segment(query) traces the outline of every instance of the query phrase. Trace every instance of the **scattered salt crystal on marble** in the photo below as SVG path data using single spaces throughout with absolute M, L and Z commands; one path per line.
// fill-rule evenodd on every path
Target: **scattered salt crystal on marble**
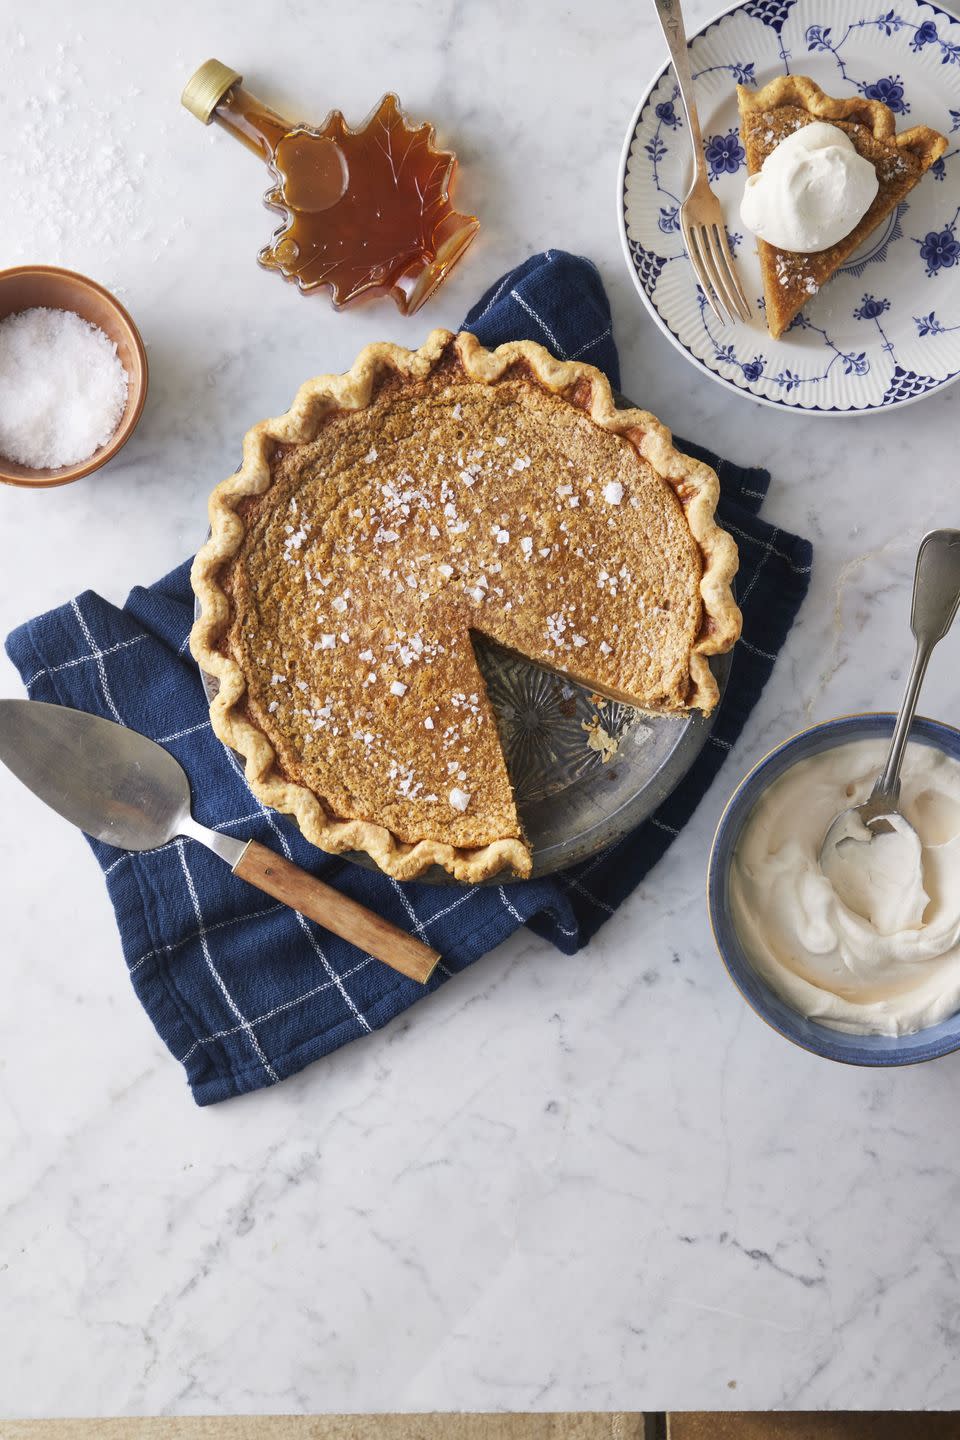
M 449 793 L 449 803 L 455 809 L 461 812 L 465 812 L 472 798 L 470 793 L 465 791 L 458 787 L 453 787 Z
M 55 468 L 84 462 L 112 438 L 122 417 L 127 399 L 128 379 L 113 342 L 99 329 L 68 309 L 32 308 L 0 320 L 0 455 L 33 469 Z
M 57 254 L 68 250 L 75 257 L 102 253 L 105 222 L 113 235 L 124 235 L 123 255 L 136 256 L 142 264 L 157 260 L 187 222 L 181 213 L 162 223 L 145 214 L 145 199 L 151 191 L 147 154 L 132 147 L 128 137 L 136 132 L 128 117 L 132 102 L 142 93 L 138 87 L 124 85 L 115 70 L 113 82 L 93 88 L 84 64 L 92 46 L 65 16 L 58 26 L 56 50 L 41 32 L 38 45 L 22 44 L 18 64 L 25 75 L 42 65 L 42 83 L 25 85 L 19 107 L 9 88 L 4 96 L 7 128 L 18 140 L 5 154 L 4 177 L 5 214 L 29 222 L 8 226 L 5 264 L 32 260 L 38 252 Z M 109 66 L 115 57 L 106 46 L 101 57 Z M 38 157 L 56 156 L 55 163 L 38 163 Z

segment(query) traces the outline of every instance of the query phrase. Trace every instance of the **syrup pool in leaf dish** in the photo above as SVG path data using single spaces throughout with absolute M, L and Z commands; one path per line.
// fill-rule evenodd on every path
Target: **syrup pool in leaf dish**
M 243 87 L 241 75 L 211 59 L 192 76 L 182 95 L 183 105 L 205 123 L 216 122 L 266 161 L 275 182 L 263 198 L 285 221 L 258 255 L 260 264 L 295 282 L 303 293 L 326 286 L 336 309 L 373 296 L 390 295 L 404 314 L 413 314 L 430 296 L 463 253 L 480 227 L 476 217 L 456 212 L 451 199 L 457 162 L 454 153 L 437 149 L 432 124 L 410 125 L 395 94 L 386 94 L 360 128 L 349 127 L 340 111 L 333 111 L 319 128 L 287 122 Z

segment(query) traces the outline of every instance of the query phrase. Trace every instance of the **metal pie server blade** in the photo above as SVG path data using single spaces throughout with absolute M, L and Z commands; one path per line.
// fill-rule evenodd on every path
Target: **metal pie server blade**
M 13 699 L 0 701 L 0 760 L 36 795 L 65 818 L 96 839 L 124 849 L 139 850 L 153 849 L 184 833 L 192 833 L 191 800 L 188 777 L 174 757 L 153 741 L 130 729 L 93 715 L 53 704 Z M 240 858 L 244 844 L 222 835 L 221 857 L 233 864 Z
M 234 874 L 421 983 L 426 983 L 440 957 L 438 952 L 257 842 L 238 840 L 199 824 L 192 818 L 190 785 L 187 775 L 176 759 L 158 744 L 135 731 L 106 719 L 62 706 L 20 699 L 0 699 L 0 760 L 40 799 L 89 835 L 112 846 L 136 851 L 153 849 L 181 836 L 189 836 L 208 847 L 230 866 Z

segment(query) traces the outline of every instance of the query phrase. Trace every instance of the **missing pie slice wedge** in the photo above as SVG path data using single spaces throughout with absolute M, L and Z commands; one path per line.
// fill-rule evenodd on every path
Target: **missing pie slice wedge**
M 211 538 L 196 556 L 192 580 L 202 608 L 191 638 L 194 657 L 220 684 L 210 715 L 216 734 L 244 757 L 249 786 L 263 803 L 295 816 L 306 838 L 327 851 L 365 850 L 389 875 L 409 880 L 437 862 L 463 881 L 477 881 L 507 866 L 523 876 L 532 866 L 471 636 L 478 633 L 609 696 L 654 713 L 710 712 L 719 695 L 707 658 L 732 648 L 741 627 L 730 584 L 737 566 L 737 546 L 714 520 L 719 491 L 714 471 L 675 449 L 668 430 L 643 410 L 616 409 L 606 377 L 588 364 L 558 361 L 539 345 L 518 341 L 488 352 L 472 335 L 435 331 L 417 352 L 389 344 L 369 345 L 346 375 L 324 375 L 303 385 L 287 415 L 256 425 L 245 437 L 242 468 L 215 488 L 210 503 Z
M 756 174 L 775 147 L 787 136 L 813 121 L 824 121 L 844 130 L 859 153 L 876 168 L 879 190 L 866 214 L 847 236 L 824 251 L 812 254 L 782 250 L 759 238 L 756 242 L 761 266 L 768 331 L 776 339 L 784 332 L 808 302 L 874 230 L 888 217 L 947 148 L 947 137 L 923 125 L 898 133 L 893 112 L 881 102 L 860 96 L 838 99 L 827 95 L 809 77 L 789 75 L 776 78 L 757 92 L 738 85 L 738 101 L 742 136 L 749 175 Z

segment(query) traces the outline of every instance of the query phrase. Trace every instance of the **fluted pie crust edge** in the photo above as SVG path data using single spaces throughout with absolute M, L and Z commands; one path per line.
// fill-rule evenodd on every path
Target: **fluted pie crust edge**
M 947 138 L 930 127 L 921 125 L 897 132 L 894 112 L 882 102 L 859 95 L 837 98 L 829 96 L 811 78 L 801 75 L 778 76 L 756 92 L 738 84 L 737 91 L 741 113 L 770 110 L 783 106 L 796 106 L 825 121 L 844 120 L 861 124 L 870 130 L 876 140 L 909 150 L 925 163 L 925 169 L 939 157 L 947 147 Z

